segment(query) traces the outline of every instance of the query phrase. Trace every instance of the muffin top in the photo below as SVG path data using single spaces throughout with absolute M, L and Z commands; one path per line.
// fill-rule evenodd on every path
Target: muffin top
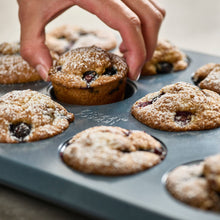
M 105 84 L 113 81 L 122 79 L 127 76 L 128 69 L 127 65 L 123 59 L 116 55 L 107 52 L 102 49 L 95 46 L 90 47 L 83 47 L 72 50 L 67 52 L 61 56 L 54 66 L 50 69 L 49 74 L 50 78 L 52 82 L 69 88 L 73 87 L 78 88 L 88 88 Z
M 35 69 L 28 64 L 20 55 L 20 47 L 19 43 L 5 43 L 7 42 L 0 44 L 0 83 L 6 84 L 15 83 L 23 83 L 33 81 L 41 80 L 40 76 Z
M 23 83 L 31 82 L 36 81 L 42 80 L 40 76 L 36 70 L 31 66 L 21 57 L 20 52 L 20 44 L 15 42 L 16 43 L 11 43 L 5 42 L 1 44 L 0 45 L 0 83 L 4 84 Z M 50 51 L 53 61 L 54 61 L 58 58 L 58 54 L 52 51 Z
M 204 162 L 199 162 L 201 163 L 195 164 L 183 165 L 176 168 L 168 174 L 166 185 L 169 192 L 177 199 L 187 204 L 201 209 L 215 211 L 220 212 L 220 198 L 218 193 L 210 187 L 210 183 L 204 175 L 203 171 L 204 167 Z
M 145 64 L 142 70 L 142 74 L 145 75 L 150 75 L 154 74 L 167 73 L 174 72 L 186 69 L 188 65 L 187 58 L 185 54 L 177 47 L 167 40 L 159 40 L 156 48 L 153 55 L 152 59 L 145 63 Z
M 209 63 L 207 64 L 202 66 L 195 71 L 195 73 L 193 73 L 192 80 L 193 80 L 195 84 L 199 84 L 201 81 L 205 79 L 212 70 L 218 66 L 219 66 L 219 64 L 213 63 Z
M 220 193 L 220 154 L 216 154 L 216 155 L 211 156 L 205 159 L 204 165 L 204 169 L 203 171 L 205 176 L 208 181 L 209 184 L 211 188 L 219 193 Z
M 161 161 L 165 156 L 165 151 L 160 143 L 151 136 L 143 131 L 133 130 L 129 130 L 118 127 L 106 126 L 97 126 L 85 130 L 75 135 L 69 142 L 69 145 L 65 149 L 63 153 L 63 158 L 66 163 L 73 168 L 81 171 L 87 173 L 106 175 L 119 175 L 135 173 L 149 168 L 161 162 Z
M 192 79 L 196 85 L 197 84 L 201 89 L 208 89 L 216 92 L 220 94 L 220 64 L 210 63 L 207 64 L 199 68 L 193 75 Z
M 105 50 L 111 50 L 115 48 L 117 44 L 116 38 L 112 32 L 106 30 L 96 29 L 86 29 L 82 27 L 69 25 L 63 25 L 58 27 L 57 27 L 48 33 L 47 32 L 46 39 L 46 43 L 48 47 L 52 50 L 56 52 L 60 55 L 72 49 L 78 48 L 81 47 L 85 47 L 94 45 L 101 48 Z
M 15 90 L 4 95 L 0 99 L 0 142 L 12 143 L 25 142 L 29 142 L 38 140 L 48 138 L 60 133 L 65 130 L 74 119 L 74 115 L 68 112 L 64 107 L 59 104 L 55 102 L 48 96 L 38 92 L 29 89 L 27 90 Z
M 148 94 L 144 97 L 140 99 L 133 105 L 132 109 L 132 113 L 136 119 L 149 126 L 158 129 L 170 131 L 180 131 L 199 130 L 210 129 L 215 128 L 220 126 L 220 98 L 219 94 L 209 90 L 200 90 L 197 86 L 184 82 L 180 82 L 163 87 L 160 91 Z
M 5 42 L 1 44 L 0 45 L 0 54 L 3 55 L 8 55 L 19 54 L 20 48 L 20 47 L 19 43 L 13 42 L 15 43 L 11 43 Z

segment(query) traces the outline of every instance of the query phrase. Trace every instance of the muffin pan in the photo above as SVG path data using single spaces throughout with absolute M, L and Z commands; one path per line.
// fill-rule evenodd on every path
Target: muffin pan
M 152 129 L 142 124 L 138 121 L 130 114 L 130 110 L 134 102 L 148 93 L 157 91 L 165 85 L 181 81 L 189 82 L 193 84 L 191 77 L 192 73 L 201 66 L 210 62 L 219 62 L 219 57 L 189 51 L 185 51 L 191 61 L 189 66 L 186 70 L 174 73 L 151 76 L 141 77 L 138 82 L 128 82 L 127 87 L 127 99 L 113 104 L 94 106 L 80 106 L 61 103 L 67 110 L 75 114 L 75 120 L 63 133 L 48 139 L 43 140 L 30 143 L 8 144 L 0 144 L 0 168 L 1 166 L 0 179 L 1 183 L 36 197 L 52 202 L 68 209 L 75 209 L 93 216 L 109 219 L 196 219 L 204 220 L 207 219 L 219 220 L 220 215 L 216 213 L 201 210 L 191 207 L 180 202 L 173 198 L 168 192 L 164 184 L 164 179 L 169 171 L 180 165 L 203 159 L 206 157 L 220 152 L 220 128 L 211 130 L 202 131 L 180 132 L 169 132 Z M 115 177 L 107 177 L 92 175 L 87 175 L 73 170 L 64 164 L 59 152 L 59 147 L 64 145 L 73 135 L 87 128 L 98 125 L 104 125 L 119 126 L 128 129 L 136 129 L 143 130 L 160 140 L 167 147 L 167 154 L 165 158 L 161 163 L 150 169 L 134 175 Z M 25 89 L 29 88 L 51 96 L 55 99 L 50 83 L 41 82 L 16 85 L 4 85 L 0 86 L 0 96 L 14 89 Z

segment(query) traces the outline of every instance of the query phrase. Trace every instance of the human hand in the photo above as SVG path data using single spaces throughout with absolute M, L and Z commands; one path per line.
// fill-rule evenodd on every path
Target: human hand
M 76 5 L 94 14 L 110 27 L 120 32 L 122 38 L 122 42 L 120 46 L 120 50 L 123 54 L 129 67 L 129 72 L 128 77 L 133 80 L 137 80 L 141 72 L 142 67 L 146 61 L 150 59 L 156 46 L 159 29 L 165 15 L 165 10 L 154 0 L 110 0 L 106 1 L 100 0 L 17 0 L 19 5 L 19 16 L 21 27 L 21 47 L 20 51 L 23 58 L 29 62 L 39 73 L 44 80 L 48 80 L 48 71 L 53 62 L 45 42 L 45 26 L 56 17 L 72 6 Z

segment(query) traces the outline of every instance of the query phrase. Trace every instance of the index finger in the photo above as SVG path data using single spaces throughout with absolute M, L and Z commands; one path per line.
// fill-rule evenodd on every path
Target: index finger
M 71 1 L 55 0 L 57 1 L 45 0 L 17 0 L 19 7 L 19 16 L 21 27 L 21 47 L 20 52 L 22 56 L 29 64 L 35 68 L 44 80 L 48 80 L 48 71 L 52 63 L 52 59 L 49 50 L 45 44 L 45 25 L 50 21 L 72 5 L 73 4 Z
M 104 22 L 110 27 L 119 31 L 123 40 L 124 54 L 126 61 L 129 67 L 129 73 L 128 75 L 131 79 L 136 80 L 140 74 L 141 70 L 146 58 L 146 53 L 144 40 L 142 34 L 141 23 L 137 15 L 130 9 L 121 1 L 112 0 L 108 1 L 103 4 L 103 0 L 98 0 L 90 1 L 83 0 L 79 1 L 76 1 L 76 4 L 82 8 L 96 15 Z

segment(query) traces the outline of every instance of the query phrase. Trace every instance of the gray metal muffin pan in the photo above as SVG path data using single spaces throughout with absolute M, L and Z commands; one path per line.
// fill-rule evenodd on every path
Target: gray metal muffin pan
M 142 124 L 138 121 L 130 114 L 130 110 L 134 102 L 148 93 L 156 91 L 166 85 L 180 81 L 184 81 L 192 83 L 191 76 L 194 71 L 201 66 L 210 62 L 219 62 L 220 58 L 185 50 L 191 61 L 189 66 L 186 70 L 175 73 L 151 76 L 141 77 L 138 82 L 129 82 L 128 87 L 134 90 L 134 94 L 130 97 L 120 102 L 106 105 L 94 106 L 81 106 L 62 104 L 69 111 L 75 113 L 75 120 L 63 133 L 51 138 L 30 143 L 8 144 L 0 144 L 0 183 L 19 190 L 36 197 L 49 201 L 65 208 L 80 211 L 92 216 L 108 219 L 196 219 L 204 220 L 209 219 L 219 219 L 220 215 L 215 213 L 200 210 L 184 204 L 174 199 L 167 191 L 163 181 L 167 173 L 175 167 L 186 163 L 200 160 L 208 156 L 220 152 L 220 128 L 211 130 L 186 132 L 168 132 L 152 129 Z M 162 141 L 167 146 L 167 155 L 163 162 L 152 168 L 134 175 L 115 177 L 107 177 L 92 175 L 87 175 L 73 170 L 64 164 L 59 154 L 59 146 L 77 133 L 87 128 L 98 125 L 104 125 L 119 126 L 129 129 L 136 129 L 143 130 Z M 0 96 L 14 89 L 25 89 L 30 88 L 49 95 L 51 90 L 49 88 L 50 84 L 44 82 L 15 85 L 4 85 L 0 86 Z

